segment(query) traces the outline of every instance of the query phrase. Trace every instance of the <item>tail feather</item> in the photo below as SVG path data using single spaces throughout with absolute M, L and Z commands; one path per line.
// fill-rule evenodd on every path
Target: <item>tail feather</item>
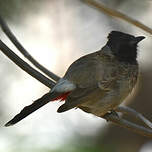
M 60 113 L 64 112 L 70 109 L 67 104 L 65 104 L 61 105 L 58 109 L 57 112 Z
M 43 96 L 35 101 L 30 105 L 23 108 L 20 113 L 18 113 L 15 117 L 5 124 L 6 127 L 13 125 L 17 123 L 29 115 L 43 106 L 48 103 L 49 103 L 49 101 L 53 100 L 58 97 L 61 93 L 60 94 L 55 92 L 51 92 L 53 93 L 48 93 Z

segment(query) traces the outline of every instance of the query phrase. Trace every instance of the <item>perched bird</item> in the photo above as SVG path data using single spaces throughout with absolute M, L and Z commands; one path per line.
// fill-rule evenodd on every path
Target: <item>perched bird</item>
M 84 56 L 72 63 L 68 69 L 63 77 L 56 84 L 51 91 L 32 103 L 31 105 L 27 106 L 18 114 L 4 126 L 9 126 L 15 124 L 30 114 L 51 101 L 60 100 L 65 100 L 64 104 L 60 106 L 57 112 L 61 113 L 71 109 L 75 107 L 79 108 L 88 113 L 91 113 L 97 116 L 104 116 L 107 112 L 112 111 L 129 95 L 134 87 L 137 81 L 138 76 L 137 47 L 138 42 L 139 42 L 145 38 L 144 36 L 138 36 L 138 37 L 117 31 L 112 31 L 108 36 L 108 41 L 106 45 L 102 49 L 98 51 Z

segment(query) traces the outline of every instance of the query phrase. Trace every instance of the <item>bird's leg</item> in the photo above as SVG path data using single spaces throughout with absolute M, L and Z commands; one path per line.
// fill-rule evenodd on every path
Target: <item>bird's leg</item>
M 116 111 L 112 110 L 110 111 L 109 111 L 103 116 L 102 117 L 106 119 L 108 123 L 109 119 L 106 118 L 112 117 L 116 117 L 118 120 L 120 117 Z

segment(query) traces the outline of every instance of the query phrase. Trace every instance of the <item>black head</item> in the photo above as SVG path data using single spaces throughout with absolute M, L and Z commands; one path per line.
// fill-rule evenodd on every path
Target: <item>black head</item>
M 135 36 L 124 33 L 117 31 L 112 31 L 108 36 L 108 40 L 107 44 L 110 48 L 113 53 L 117 58 L 120 61 L 128 62 L 130 63 L 134 63 L 136 62 L 137 54 L 137 44 L 146 37 L 142 36 L 136 37 Z

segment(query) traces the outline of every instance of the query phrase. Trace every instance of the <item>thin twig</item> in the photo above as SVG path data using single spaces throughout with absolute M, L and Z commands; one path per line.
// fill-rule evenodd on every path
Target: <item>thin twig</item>
M 125 113 L 123 114 L 127 114 L 139 119 L 143 122 L 149 127 L 152 128 L 152 123 L 140 113 L 129 107 L 124 106 L 120 106 L 116 108 L 115 111 Z
M 124 119 L 112 114 L 107 114 L 103 117 L 101 117 L 107 120 L 108 121 L 110 121 L 116 124 L 117 125 L 122 126 L 120 127 L 126 128 L 138 134 L 148 137 L 152 137 L 152 129 L 146 128 L 142 126 L 136 124 Z
M 24 61 L 18 56 L 10 49 L 0 40 L 0 50 L 10 59 L 18 66 L 23 70 L 29 74 L 33 77 L 35 78 L 46 86 L 50 88 L 52 88 L 55 84 L 55 82 L 54 82 L 43 75 L 39 72 L 33 68 L 27 63 Z
M 52 79 L 56 81 L 57 81 L 61 78 L 59 77 L 55 74 L 50 71 L 36 61 L 23 46 L 17 39 L 14 34 L 13 34 L 9 28 L 6 23 L 0 15 L 0 23 L 1 27 L 4 32 L 8 37 L 10 40 L 16 47 L 24 56 L 25 57 L 36 67 L 39 69 L 48 76 Z
M 130 17 L 120 12 L 113 9 L 109 8 L 105 6 L 100 2 L 98 2 L 94 0 L 80 0 L 88 4 L 89 5 L 94 7 L 103 13 L 104 13 L 110 16 L 114 17 L 119 18 L 127 22 L 132 24 L 133 25 L 134 25 L 139 28 L 151 34 L 152 34 L 152 29 L 140 22 L 134 19 L 133 19 Z

